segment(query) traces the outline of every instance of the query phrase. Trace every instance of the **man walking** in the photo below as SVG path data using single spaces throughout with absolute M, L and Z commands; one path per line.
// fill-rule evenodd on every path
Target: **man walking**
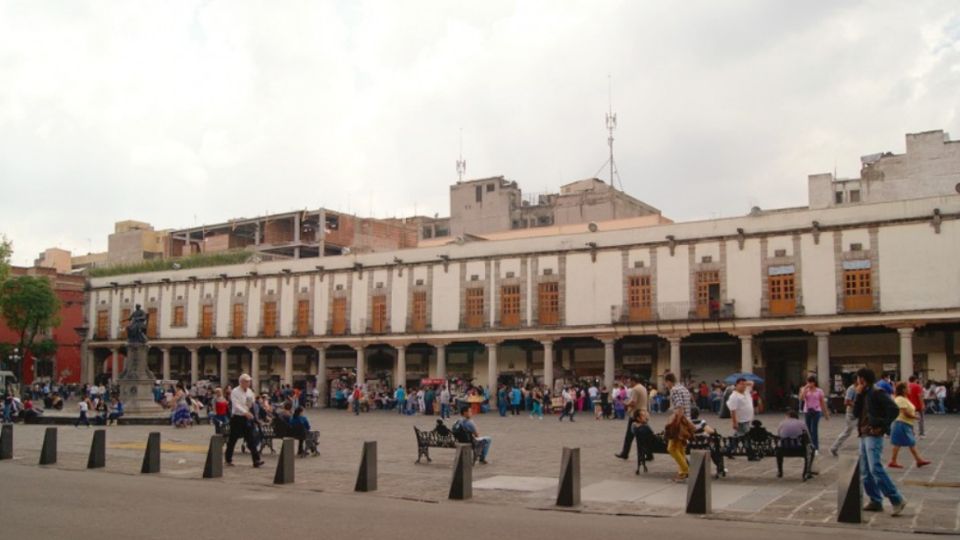
M 634 417 L 634 411 L 638 410 L 649 414 L 648 401 L 648 393 L 646 388 L 638 376 L 634 375 L 629 379 L 632 386 L 629 399 L 626 405 L 628 419 Z M 624 460 L 629 459 L 630 450 L 634 441 L 635 433 L 632 427 L 632 421 L 628 421 L 623 445 L 620 453 L 614 456 Z
M 731 394 L 727 402 L 727 407 L 730 412 L 731 425 L 734 433 L 730 440 L 730 444 L 727 450 L 728 454 L 731 453 L 738 437 L 744 437 L 747 433 L 754 418 L 754 414 L 753 401 L 751 395 L 752 383 L 748 383 L 746 379 L 741 377 L 736 380 L 734 390 Z
M 908 378 L 907 393 L 907 398 L 915 408 L 919 427 L 919 437 L 925 437 L 925 418 L 923 402 L 923 388 L 920 384 L 916 375 L 912 375 Z
M 397 405 L 398 413 L 403 415 L 406 408 L 406 393 L 403 386 L 401 385 L 397 387 L 394 396 Z
M 247 447 L 250 450 L 254 468 L 259 467 L 264 463 L 260 458 L 260 454 L 253 427 L 254 417 L 252 410 L 256 396 L 250 388 L 252 378 L 244 372 L 239 379 L 239 386 L 233 389 L 230 394 L 230 398 L 232 415 L 230 421 L 230 433 L 225 454 L 225 461 L 228 466 L 233 466 L 232 460 L 235 446 L 238 439 L 243 438 Z
M 689 420 L 691 415 L 691 395 L 688 389 L 682 384 L 677 384 L 676 375 L 672 373 L 667 373 L 664 378 L 665 385 L 669 392 L 669 396 L 670 406 L 672 410 L 681 410 L 683 415 Z
M 844 398 L 845 412 L 845 421 L 843 429 L 831 447 L 830 452 L 834 457 L 838 457 L 840 448 L 857 427 L 857 418 L 854 414 L 853 409 L 857 393 L 855 381 L 847 387 Z
M 890 425 L 900 412 L 897 406 L 885 391 L 874 385 L 876 381 L 874 372 L 867 368 L 862 368 L 857 371 L 857 394 L 854 406 L 854 415 L 858 420 L 858 433 L 860 437 L 860 471 L 865 493 L 870 500 L 864 507 L 863 511 L 882 512 L 882 500 L 885 495 L 893 506 L 892 516 L 899 516 L 903 511 L 906 503 L 883 467 L 882 457 L 884 436 L 890 432 Z
M 450 409 L 451 395 L 448 387 L 444 385 L 440 393 L 440 407 L 441 419 L 450 418 Z

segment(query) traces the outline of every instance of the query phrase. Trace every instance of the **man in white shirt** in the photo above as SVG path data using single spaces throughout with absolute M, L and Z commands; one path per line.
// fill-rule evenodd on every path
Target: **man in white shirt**
M 734 431 L 733 437 L 730 438 L 730 445 L 728 452 L 732 450 L 736 443 L 735 437 L 741 437 L 746 435 L 754 418 L 754 412 L 751 394 L 753 383 L 747 381 L 743 378 L 739 378 L 736 382 L 734 390 L 728 399 L 727 406 L 730 412 L 731 423 Z
M 230 432 L 225 455 L 225 461 L 228 466 L 233 466 L 232 460 L 235 446 L 238 439 L 243 438 L 248 449 L 250 449 L 254 467 L 261 467 L 264 463 L 260 458 L 259 447 L 255 437 L 253 408 L 255 396 L 250 388 L 252 379 L 247 373 L 240 375 L 239 386 L 233 389 L 230 394 L 231 409 L 232 415 L 230 421 Z

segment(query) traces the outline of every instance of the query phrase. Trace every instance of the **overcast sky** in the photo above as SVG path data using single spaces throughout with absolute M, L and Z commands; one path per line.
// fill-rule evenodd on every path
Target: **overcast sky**
M 608 108 L 608 73 L 617 116 L 616 156 L 624 189 L 677 220 L 739 215 L 755 204 L 765 208 L 806 205 L 806 175 L 837 170 L 840 176 L 856 176 L 861 155 L 882 151 L 904 152 L 904 133 L 938 129 L 960 133 L 960 4 L 956 0 L 895 2 L 695 1 L 398 2 L 78 1 L 0 1 L 0 231 L 14 241 L 16 264 L 30 264 L 40 250 L 56 245 L 79 253 L 104 250 L 115 220 L 139 219 L 161 228 L 177 228 L 294 209 L 323 207 L 373 216 L 448 213 L 448 185 L 455 182 L 460 129 L 469 178 L 504 175 L 530 193 L 556 189 L 563 183 L 595 175 L 607 158 L 604 116 Z

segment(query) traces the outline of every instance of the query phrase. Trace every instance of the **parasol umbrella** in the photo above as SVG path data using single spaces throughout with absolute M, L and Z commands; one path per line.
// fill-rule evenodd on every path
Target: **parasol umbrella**
M 726 377 L 723 381 L 727 384 L 735 384 L 738 379 L 741 378 L 756 384 L 763 384 L 763 379 L 756 375 L 752 373 L 741 373 L 737 372 L 739 373 L 734 373 Z

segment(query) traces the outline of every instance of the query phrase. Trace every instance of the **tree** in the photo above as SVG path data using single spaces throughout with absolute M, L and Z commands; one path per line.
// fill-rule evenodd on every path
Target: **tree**
M 8 279 L 10 265 L 9 263 L 12 252 L 12 245 L 5 235 L 0 234 L 0 287 Z
M 16 373 L 23 381 L 23 359 L 27 351 L 31 351 L 38 337 L 42 336 L 46 330 L 59 324 L 59 301 L 48 279 L 34 276 L 18 276 L 8 279 L 0 285 L 0 312 L 8 328 L 17 333 L 21 359 L 16 367 Z

